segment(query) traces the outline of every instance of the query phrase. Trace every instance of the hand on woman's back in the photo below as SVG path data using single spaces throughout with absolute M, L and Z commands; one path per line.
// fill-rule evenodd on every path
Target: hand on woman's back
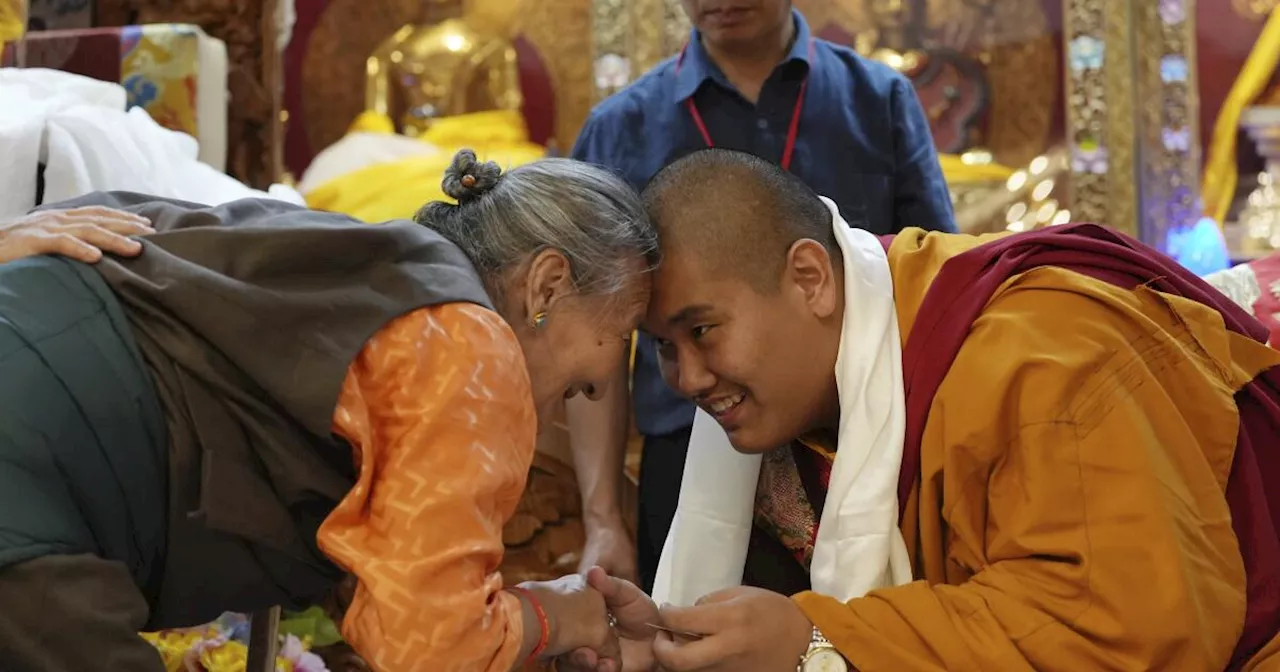
M 89 206 L 66 210 L 48 210 L 31 213 L 8 223 L 0 223 L 0 263 L 45 254 L 61 255 L 87 263 L 96 263 L 104 252 L 125 256 L 137 256 L 141 251 L 141 243 L 129 237 L 155 233 L 149 221 L 138 215 L 101 206 Z

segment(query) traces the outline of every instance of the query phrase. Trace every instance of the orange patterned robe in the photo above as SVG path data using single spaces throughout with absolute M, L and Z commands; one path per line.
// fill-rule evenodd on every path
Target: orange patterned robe
M 502 590 L 503 525 L 515 509 L 525 484 L 536 441 L 536 418 L 525 363 L 515 335 L 497 314 L 472 304 L 448 304 L 417 310 L 391 323 L 370 340 L 349 369 L 334 418 L 334 431 L 351 442 L 359 468 L 357 484 L 323 523 L 317 535 L 320 549 L 359 580 L 342 625 L 343 636 L 375 670 L 450 672 L 511 669 L 522 645 L 523 627 L 518 599 Z

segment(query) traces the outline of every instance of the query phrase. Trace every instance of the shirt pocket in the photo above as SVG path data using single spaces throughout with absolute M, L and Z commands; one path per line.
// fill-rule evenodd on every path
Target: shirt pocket
M 893 181 L 889 175 L 870 173 L 855 173 L 840 180 L 838 196 L 827 195 L 836 201 L 842 215 L 850 226 L 877 234 L 893 233 L 895 229 Z

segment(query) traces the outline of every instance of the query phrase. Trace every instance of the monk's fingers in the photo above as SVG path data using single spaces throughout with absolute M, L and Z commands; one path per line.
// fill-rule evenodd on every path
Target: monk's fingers
M 102 206 L 87 206 L 61 211 L 50 211 L 56 214 L 61 222 L 65 224 L 87 223 L 95 224 L 113 232 L 123 235 L 143 235 L 155 232 L 150 221 L 140 215 Z
M 737 655 L 738 651 L 729 638 L 721 636 L 711 636 L 696 640 L 690 640 L 674 637 L 664 632 L 656 637 L 653 646 L 654 659 L 662 669 L 671 672 L 682 672 L 718 668 Z
M 701 597 L 695 602 L 695 606 L 701 606 L 729 601 L 735 599 L 743 594 L 743 587 L 739 586 L 712 592 Z
M 696 635 L 712 635 L 741 626 L 744 612 L 731 602 L 719 602 L 690 607 L 665 606 L 660 610 L 661 625 L 676 631 Z
M 83 242 L 93 246 L 105 252 L 109 252 L 124 256 L 135 256 L 141 252 L 142 248 L 140 241 L 132 239 L 101 226 L 89 223 L 77 223 L 63 226 L 58 229 L 59 233 L 71 236 Z

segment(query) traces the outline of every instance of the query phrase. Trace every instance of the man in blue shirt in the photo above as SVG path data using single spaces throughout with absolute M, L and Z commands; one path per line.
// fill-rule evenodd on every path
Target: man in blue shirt
M 819 193 L 833 199 L 849 224 L 879 234 L 894 233 L 907 226 L 955 231 L 949 193 L 942 176 L 925 114 L 909 81 L 889 67 L 863 58 L 848 48 L 813 37 L 805 20 L 788 0 L 682 0 L 695 29 L 685 49 L 597 107 L 586 122 L 571 156 L 609 167 L 640 189 L 663 167 L 686 154 L 710 146 L 745 151 L 781 164 Z M 662 382 L 652 341 L 642 333 L 636 351 L 632 388 L 629 395 L 624 362 L 605 397 L 595 402 L 581 398 L 567 402 L 571 442 L 583 496 L 588 540 L 582 565 L 600 564 L 616 576 L 633 576 L 631 550 L 622 527 L 617 487 L 628 430 L 629 396 L 634 398 L 636 427 L 644 439 L 639 491 L 638 576 L 646 592 L 651 590 L 658 559 L 675 512 L 694 408 Z

